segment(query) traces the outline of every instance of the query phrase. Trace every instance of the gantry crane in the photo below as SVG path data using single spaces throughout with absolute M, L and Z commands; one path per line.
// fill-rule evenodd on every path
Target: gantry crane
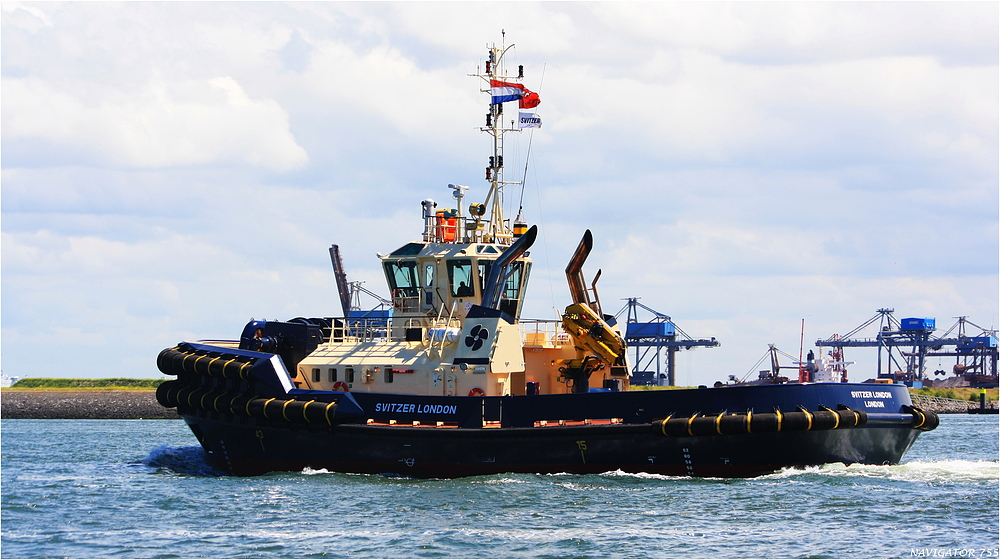
M 952 350 L 945 349 L 946 344 L 932 346 L 925 356 L 948 357 L 955 357 L 956 361 L 952 370 L 955 376 L 964 377 L 969 381 L 970 386 L 997 385 L 997 370 L 998 354 L 996 330 L 983 328 L 968 320 L 966 316 L 958 316 L 955 324 L 941 336 L 940 341 L 956 341 Z M 969 336 L 968 325 L 980 330 L 978 335 Z M 946 375 L 947 371 L 934 372 Z
M 626 319 L 625 339 L 628 346 L 635 349 L 635 356 L 632 373 L 633 379 L 637 379 L 654 365 L 655 383 L 660 385 L 663 376 L 668 386 L 676 386 L 675 369 L 675 355 L 678 350 L 685 349 L 689 350 L 698 347 L 718 347 L 719 343 L 715 337 L 704 339 L 693 339 L 673 322 L 671 318 L 638 302 L 638 297 L 626 298 L 627 304 L 615 315 L 618 317 L 627 312 Z M 653 320 L 639 323 L 638 312 L 640 308 L 653 315 Z M 667 371 L 665 376 L 660 375 L 661 358 L 665 359 Z
M 983 329 L 961 317 L 958 323 L 939 337 L 934 337 L 935 318 L 905 318 L 898 321 L 893 315 L 894 309 L 882 308 L 869 320 L 843 336 L 835 334 L 828 338 L 815 341 L 818 347 L 831 347 L 842 359 L 844 347 L 878 347 L 878 378 L 910 383 L 924 379 L 925 360 L 929 356 L 958 356 L 955 371 L 957 375 L 978 371 L 983 376 L 992 378 L 992 383 L 996 384 L 997 348 L 996 330 Z M 877 322 L 878 328 L 876 335 L 870 338 L 851 338 Z M 983 331 L 977 336 L 968 336 L 965 330 L 967 324 Z M 941 351 L 946 347 L 954 347 L 955 351 Z M 956 329 L 957 333 L 950 337 Z

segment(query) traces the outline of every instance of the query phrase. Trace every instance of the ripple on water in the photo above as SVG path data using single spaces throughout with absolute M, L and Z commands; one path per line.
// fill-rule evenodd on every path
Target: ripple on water
M 143 460 L 134 463 L 157 469 L 158 473 L 201 476 L 221 476 L 225 474 L 209 464 L 207 455 L 201 446 L 181 447 L 177 448 L 166 445 L 162 445 L 152 450 Z
M 4 557 L 236 557 L 259 558 L 302 557 L 482 558 L 649 557 L 909 557 L 911 548 L 996 547 L 999 474 L 995 423 L 943 420 L 940 437 L 919 440 L 910 460 L 896 466 L 827 465 L 805 469 L 789 469 L 752 479 L 708 479 L 614 472 L 592 475 L 501 474 L 460 479 L 425 480 L 308 470 L 250 478 L 223 476 L 211 469 L 186 426 L 168 421 L 61 423 L 40 421 L 3 422 L 3 523 L 0 527 Z M 961 460 L 947 446 L 961 439 Z

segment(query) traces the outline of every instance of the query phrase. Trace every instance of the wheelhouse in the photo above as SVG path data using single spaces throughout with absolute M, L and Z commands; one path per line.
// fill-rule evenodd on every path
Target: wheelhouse
M 383 258 L 383 268 L 392 299 L 395 314 L 450 314 L 454 317 L 462 317 L 469 307 L 480 304 L 493 263 L 503 251 L 503 246 L 491 244 L 474 244 L 464 245 L 429 243 L 409 243 Z M 519 317 L 532 263 L 526 256 L 509 264 L 501 281 L 500 310 L 514 318 Z

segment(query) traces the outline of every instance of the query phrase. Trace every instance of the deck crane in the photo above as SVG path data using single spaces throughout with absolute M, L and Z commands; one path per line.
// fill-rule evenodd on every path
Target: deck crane
M 741 379 L 737 379 L 735 375 L 730 375 L 729 381 L 738 384 L 753 385 L 776 384 L 787 383 L 789 378 L 781 375 L 781 369 L 790 369 L 799 372 L 802 368 L 801 363 L 793 356 L 780 350 L 773 344 L 768 344 L 768 350 Z M 793 361 L 794 365 L 788 366 L 782 366 L 779 362 L 779 354 Z M 760 370 L 756 369 L 766 360 L 769 361 L 770 367 L 766 370 Z M 758 371 L 758 379 L 750 381 L 746 381 L 754 371 Z M 722 382 L 716 382 L 716 387 L 724 385 Z
M 379 303 L 367 313 L 383 316 L 384 312 L 392 308 L 392 301 L 385 298 L 363 287 L 363 281 L 349 281 L 346 274 L 338 245 L 332 244 L 329 250 L 342 308 L 344 313 L 343 317 L 362 317 L 368 314 L 358 313 L 362 311 L 360 297 L 362 293 L 375 299 Z
M 672 318 L 638 302 L 638 297 L 626 298 L 627 304 L 614 316 L 619 317 L 626 312 L 626 334 L 625 339 L 628 347 L 636 349 L 632 374 L 634 379 L 643 373 L 650 371 L 650 367 L 655 365 L 656 385 L 660 384 L 661 357 L 665 356 L 667 371 L 665 378 L 667 386 L 676 386 L 675 368 L 675 353 L 683 348 L 688 350 L 698 347 L 716 347 L 720 345 L 715 337 L 698 339 L 693 339 L 670 319 Z M 639 308 L 653 315 L 653 320 L 646 322 L 639 322 L 638 315 Z
M 831 347 L 834 353 L 843 356 L 844 347 L 878 347 L 878 378 L 910 383 L 924 379 L 925 360 L 929 356 L 954 356 L 973 360 L 973 364 L 965 363 L 963 369 L 979 370 L 996 384 L 997 343 L 995 330 L 983 329 L 963 318 L 940 338 L 932 336 L 935 326 L 935 318 L 905 318 L 899 321 L 893 316 L 894 310 L 890 308 L 877 309 L 876 314 L 860 326 L 842 336 L 835 334 L 828 338 L 815 341 L 818 347 Z M 869 338 L 853 338 L 866 328 L 878 323 L 876 336 Z M 966 323 L 982 330 L 981 335 L 969 337 L 964 331 Z M 949 346 L 956 348 L 953 352 L 940 351 Z M 958 334 L 950 336 L 957 327 Z M 958 367 L 955 374 L 960 374 Z

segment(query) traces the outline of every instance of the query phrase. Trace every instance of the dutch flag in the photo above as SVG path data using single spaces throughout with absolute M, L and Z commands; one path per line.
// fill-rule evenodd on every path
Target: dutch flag
M 520 108 L 532 108 L 537 106 L 540 102 L 539 96 L 535 93 L 528 90 L 521 84 L 507 82 L 490 79 L 492 100 L 491 104 L 500 104 L 506 102 L 518 100 Z

